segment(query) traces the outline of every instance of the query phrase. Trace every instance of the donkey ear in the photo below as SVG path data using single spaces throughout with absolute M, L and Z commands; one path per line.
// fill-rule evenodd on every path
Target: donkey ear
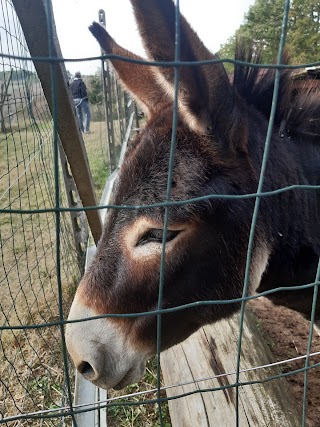
M 130 63 L 125 61 L 114 59 L 110 59 L 111 62 L 118 75 L 120 81 L 124 87 L 133 97 L 142 109 L 148 118 L 157 113 L 164 105 L 168 103 L 168 97 L 161 87 L 157 80 L 151 67 L 139 64 Z M 103 50 L 108 54 L 113 54 L 137 60 L 142 60 L 144 59 L 118 45 L 105 29 L 100 24 L 93 22 L 89 29 L 100 45 Z
M 182 117 L 187 125 L 198 133 L 207 133 L 212 131 L 222 137 L 227 136 L 229 140 L 233 133 L 236 140 L 231 142 L 237 145 L 243 143 L 238 140 L 242 130 L 237 129 L 237 121 L 242 129 L 243 127 L 240 110 L 236 104 L 241 101 L 234 92 L 222 63 L 218 63 L 200 66 L 186 66 L 180 68 L 179 105 Z M 172 0 L 131 0 L 133 8 L 143 42 L 149 57 L 157 61 L 173 61 L 175 50 L 175 20 L 176 10 Z M 205 46 L 184 17 L 180 14 L 180 61 L 197 61 L 217 59 Z M 174 92 L 174 71 L 172 67 L 157 67 L 158 75 L 158 81 L 162 83 L 163 88 L 172 96 Z

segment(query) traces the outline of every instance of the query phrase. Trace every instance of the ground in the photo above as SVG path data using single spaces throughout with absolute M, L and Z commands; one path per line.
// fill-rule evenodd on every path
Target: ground
M 276 360 L 278 361 L 305 355 L 307 347 L 310 323 L 303 317 L 295 311 L 279 306 L 273 305 L 270 301 L 265 298 L 258 298 L 252 305 L 266 340 L 269 345 Z M 307 409 L 307 427 L 320 427 L 320 367 L 309 369 L 308 378 Z M 304 374 L 301 373 L 287 377 L 293 396 L 297 403 L 297 408 L 302 415 L 302 407 L 304 387 Z M 306 360 L 302 359 L 283 366 L 283 372 L 287 372 L 303 368 Z M 320 352 L 320 336 L 315 332 L 311 352 Z M 320 354 L 310 359 L 310 365 L 315 364 L 320 362 Z

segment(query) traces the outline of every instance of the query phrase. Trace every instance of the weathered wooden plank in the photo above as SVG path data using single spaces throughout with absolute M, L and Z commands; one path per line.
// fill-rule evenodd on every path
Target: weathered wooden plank
M 166 385 L 183 383 L 197 379 L 212 377 L 221 374 L 236 372 L 237 351 L 239 328 L 239 316 L 237 315 L 230 319 L 205 326 L 182 343 L 168 350 L 161 355 L 161 365 L 164 381 Z M 260 427 L 269 426 L 294 427 L 300 425 L 294 402 L 290 394 L 286 380 L 282 378 L 261 384 L 243 386 L 239 388 L 239 419 L 241 427 Z M 235 408 L 236 396 L 235 387 L 213 392 L 203 392 L 169 401 L 170 416 L 174 427 L 214 426 L 229 427 L 236 425 L 236 412 Z M 253 367 L 272 363 L 273 359 L 270 350 L 264 342 L 255 324 L 252 315 L 248 315 L 245 320 L 241 358 L 241 369 L 248 369 Z M 234 374 L 195 383 L 167 389 L 167 393 L 169 397 L 196 390 L 225 386 L 233 384 L 236 378 Z M 280 373 L 279 369 L 274 367 L 241 373 L 240 378 L 242 382 L 259 380 Z
M 34 65 L 41 83 L 48 105 L 52 114 L 54 113 L 54 108 L 53 101 L 55 96 L 57 111 L 57 126 L 58 132 L 63 148 L 68 160 L 83 206 L 96 206 L 97 202 L 84 143 L 75 114 L 71 93 L 68 86 L 65 64 L 63 62 L 55 64 L 56 78 L 56 89 L 55 94 L 52 93 L 51 80 L 51 66 L 49 62 L 44 62 L 34 61 Z M 30 53 L 34 57 L 42 57 L 46 59 L 51 56 L 57 58 L 62 57 L 59 43 L 56 32 L 53 16 L 51 2 L 42 0 L 12 0 L 22 28 Z M 94 239 L 96 243 L 99 241 L 102 230 L 102 225 L 99 214 L 97 210 L 91 210 L 86 212 L 90 228 Z M 52 38 L 50 47 L 50 35 L 48 29 L 48 12 L 47 7 L 50 9 Z

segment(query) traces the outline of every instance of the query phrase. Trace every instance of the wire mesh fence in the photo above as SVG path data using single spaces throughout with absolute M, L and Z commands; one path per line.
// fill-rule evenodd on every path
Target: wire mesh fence
M 10 326 L 37 325 L 57 320 L 59 316 L 59 305 L 57 284 L 56 237 L 56 221 L 54 212 L 22 214 L 2 213 L 0 220 L 0 244 L 1 248 L 0 275 L 1 297 L 0 313 L 1 367 L 0 403 L 1 423 L 9 416 L 31 412 L 40 408 L 57 407 L 65 404 L 65 384 L 61 348 L 61 338 L 59 327 L 32 329 L 11 330 Z M 0 51 L 8 57 L 1 59 L 1 89 L 0 179 L 1 209 L 52 209 L 55 204 L 55 187 L 53 165 L 53 123 L 42 88 L 32 63 L 16 13 L 10 1 L 1 1 Z M 63 285 L 64 302 L 66 310 L 81 272 L 73 239 L 69 212 L 61 215 L 61 255 L 59 260 Z M 66 204 L 66 195 L 64 191 L 60 195 L 61 204 Z M 26 57 L 22 59 L 11 58 L 12 55 Z M 59 178 L 62 184 L 62 174 Z M 25 425 L 30 424 L 26 419 Z
M 58 148 L 57 132 L 21 30 L 20 24 L 10 0 L 2 0 L 0 35 L 1 61 L 1 75 L 0 194 L 1 207 L 0 224 L 0 284 L 2 292 L 0 304 L 1 325 L 0 330 L 1 360 L 0 383 L 0 423 L 7 425 L 64 425 L 77 424 L 74 414 L 93 410 L 92 405 L 73 408 L 70 389 L 73 385 L 73 374 L 66 362 L 64 339 L 62 329 L 77 284 L 82 273 L 76 249 L 72 242 L 72 229 L 67 198 L 57 156 Z M 290 1 L 286 0 L 284 4 L 284 16 L 275 81 L 272 107 L 259 184 L 256 193 L 247 196 L 255 199 L 255 204 L 247 256 L 247 267 L 244 283 L 239 329 L 239 339 L 237 353 L 237 370 L 231 373 L 236 377 L 233 383 L 215 389 L 235 388 L 236 393 L 235 425 L 239 424 L 238 411 L 239 387 L 254 385 L 254 381 L 244 384 L 241 380 L 240 364 L 244 315 L 248 292 L 249 269 L 256 224 L 261 198 L 271 195 L 263 191 L 264 177 L 277 100 L 280 73 Z M 110 172 L 108 164 L 110 154 L 104 142 L 110 132 L 104 110 L 103 100 L 94 107 L 92 128 L 94 132 L 85 139 L 90 166 L 100 195 L 103 191 L 105 179 Z M 163 410 L 166 400 L 161 381 L 160 364 L 156 362 L 157 387 L 153 388 L 148 384 L 147 391 L 139 393 L 135 388 L 131 394 L 112 398 L 98 405 L 116 413 L 119 408 L 153 405 L 158 405 L 159 410 L 157 419 L 152 420 L 153 425 L 167 426 L 169 422 L 163 415 Z M 177 43 L 176 57 L 171 66 L 175 68 L 175 105 L 173 119 L 173 132 L 169 168 L 167 195 L 161 206 L 165 208 L 164 229 L 166 234 L 168 221 L 168 208 L 171 204 L 171 188 L 177 123 L 179 71 L 179 52 Z M 124 139 L 126 99 L 120 94 L 112 76 L 112 98 L 114 102 L 112 119 L 116 142 Z M 315 286 L 307 353 L 305 359 L 305 390 L 303 400 L 303 412 L 301 424 L 306 426 L 307 388 L 308 370 L 317 368 L 319 364 L 310 365 L 312 332 L 316 306 L 319 277 L 319 271 L 314 282 L 307 286 Z M 163 269 L 165 253 L 163 248 L 160 276 L 158 306 L 154 313 L 158 318 L 158 336 L 161 336 L 162 297 L 165 278 Z M 231 197 L 226 195 L 208 195 L 205 199 L 226 198 Z M 115 152 L 119 159 L 121 144 L 117 144 Z M 317 190 L 319 186 L 299 186 L 306 189 Z M 222 301 L 206 301 L 202 304 L 218 304 Z M 278 377 L 265 377 L 260 383 L 269 381 Z M 156 353 L 160 360 L 160 339 Z M 176 1 L 177 18 L 179 17 L 179 1 Z M 200 386 L 198 392 L 211 391 Z M 289 187 L 271 192 L 289 191 Z M 117 209 L 120 207 L 110 205 L 106 207 Z M 55 58 L 46 58 L 54 64 Z M 176 36 L 179 41 L 179 24 Z M 143 400 L 141 394 L 146 394 L 147 398 Z M 190 203 L 186 200 L 179 203 Z

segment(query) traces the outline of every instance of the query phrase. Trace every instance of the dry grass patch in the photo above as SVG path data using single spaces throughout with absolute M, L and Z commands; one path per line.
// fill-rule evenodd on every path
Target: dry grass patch
M 0 283 L 2 292 L 0 304 L 0 325 L 8 326 L 39 325 L 59 320 L 59 295 L 57 279 L 56 240 L 56 214 L 48 212 L 27 214 L 13 213 L 0 213 Z M 60 407 L 67 404 L 67 396 L 62 353 L 61 331 L 59 327 L 48 327 L 24 330 L 4 330 L 0 328 L 0 414 L 2 418 Z M 43 121 L 38 124 L 10 134 L 0 134 L 0 199 L 1 207 L 9 209 L 44 209 L 53 207 L 55 197 L 52 136 L 52 122 Z M 61 246 L 59 259 L 64 306 L 64 315 L 67 315 L 80 274 L 77 264 L 69 213 L 61 213 L 61 226 L 60 230 Z M 106 123 L 92 123 L 92 133 L 84 136 L 90 165 L 99 199 L 102 193 L 108 173 L 107 160 Z M 60 419 L 32 420 L 7 422 L 7 426 L 51 426 L 60 425 Z M 62 177 L 60 177 L 61 205 L 67 206 Z M 66 425 L 70 424 L 70 420 L 65 420 Z
M 0 413 L 2 418 L 59 407 L 66 404 L 65 374 L 62 355 L 61 331 L 59 327 L 46 327 L 37 329 L 19 330 L 2 329 L 4 327 L 38 325 L 59 320 L 59 288 L 57 278 L 57 263 L 61 265 L 62 298 L 64 302 L 64 313 L 67 313 L 80 273 L 76 260 L 76 253 L 72 241 L 72 232 L 69 213 L 62 213 L 60 230 L 61 248 L 58 262 L 56 252 L 56 217 L 54 213 L 1 213 L 0 218 L 0 281 L 1 291 L 0 314 Z M 2 208 L 23 210 L 53 208 L 55 195 L 53 159 L 52 128 L 51 122 L 45 121 L 39 125 L 30 127 L 15 133 L 0 135 L 0 202 Z M 7 422 L 7 426 L 26 425 L 39 426 L 60 425 L 60 419 L 32 420 Z M 61 178 L 61 204 L 66 205 L 66 199 L 63 188 Z
M 121 405 L 121 400 L 118 405 L 107 408 L 107 421 L 108 427 L 161 427 L 158 403 L 156 404 L 144 403 L 144 401 L 156 399 L 156 392 L 148 392 L 148 390 L 154 390 L 157 386 L 157 359 L 155 358 L 147 362 L 146 372 L 143 380 L 138 383 L 131 385 L 120 391 L 116 391 L 112 390 L 108 392 L 108 398 L 119 397 L 129 394 L 146 391 L 145 394 L 130 398 L 130 402 L 139 402 L 139 405 Z M 171 427 L 169 411 L 167 402 L 161 404 L 163 427 Z M 163 390 L 161 393 L 161 398 L 165 398 L 166 394 Z M 163 385 L 161 376 L 160 381 L 162 387 Z
M 3 418 L 25 414 L 26 419 L 8 422 L 7 426 L 55 426 L 60 425 L 60 419 L 36 420 L 28 420 L 28 413 L 58 408 L 62 406 L 68 405 L 64 366 L 62 360 L 62 346 L 60 328 L 55 326 L 48 328 L 27 330 L 7 333 L 5 339 L 1 341 L 1 355 L 0 411 Z M 70 420 L 66 419 L 63 425 L 71 425 Z M 73 382 L 73 377 L 71 373 L 71 382 Z M 42 319 L 38 319 L 40 324 Z

